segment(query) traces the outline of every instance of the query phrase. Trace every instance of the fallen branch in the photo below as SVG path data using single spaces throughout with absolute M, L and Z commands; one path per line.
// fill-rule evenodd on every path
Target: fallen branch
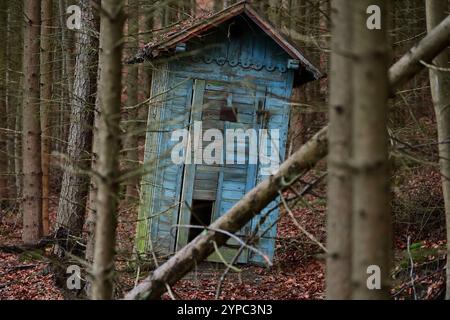
M 218 229 L 233 233 L 238 231 L 278 196 L 278 192 L 288 187 L 300 177 L 303 173 L 311 168 L 327 154 L 327 127 L 324 127 L 305 144 L 281 165 L 277 173 L 259 184 L 248 193 L 225 214 L 211 224 L 210 229 Z M 223 245 L 229 237 L 225 234 L 210 230 L 196 238 L 158 268 L 125 296 L 125 299 L 157 299 L 166 291 L 166 284 L 173 285 L 191 270 L 195 265 L 208 257 L 214 250 L 213 242 L 216 242 L 218 246 Z M 432 59 L 436 56 L 450 44 L 450 17 L 448 17 L 389 69 L 389 84 L 393 91 L 397 87 L 411 78 L 424 67 L 421 61 L 431 63 Z
M 297 220 L 294 215 L 292 211 L 288 205 L 281 191 L 279 191 L 280 196 L 282 201 L 282 203 L 289 216 L 292 220 L 295 226 L 304 234 L 314 243 L 320 247 L 325 253 L 329 253 L 326 247 L 310 233 L 304 228 L 301 225 Z
M 327 154 L 327 148 L 326 127 L 317 133 L 311 140 L 304 145 L 291 157 L 283 163 L 275 174 L 259 184 L 248 193 L 225 214 L 211 224 L 211 230 L 197 237 L 166 262 L 154 271 L 152 275 L 145 279 L 125 296 L 126 299 L 156 299 L 165 291 L 164 283 L 172 284 L 180 279 L 193 268 L 195 264 L 207 258 L 214 251 L 213 240 L 221 247 L 230 237 L 222 232 L 215 232 L 214 229 L 235 233 L 270 203 L 278 195 L 278 191 L 287 187 L 306 171 L 312 167 Z

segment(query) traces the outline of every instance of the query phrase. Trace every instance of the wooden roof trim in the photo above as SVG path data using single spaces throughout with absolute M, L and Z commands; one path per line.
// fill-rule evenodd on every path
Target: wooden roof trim
M 244 0 L 222 10 L 208 18 L 192 26 L 178 32 L 164 40 L 151 46 L 148 53 L 154 57 L 158 56 L 160 51 L 168 51 L 179 43 L 188 41 L 192 38 L 201 34 L 210 29 L 215 27 L 240 14 L 244 14 L 252 20 L 256 24 L 272 39 L 290 55 L 294 59 L 298 59 L 307 70 L 313 74 L 314 78 L 319 79 L 322 77 L 322 73 L 305 57 L 301 50 L 291 43 L 269 22 L 265 19 L 249 4 Z
M 253 9 L 250 5 L 245 5 L 245 13 L 270 37 L 288 53 L 292 58 L 300 60 L 303 65 L 310 71 L 313 73 L 316 79 L 320 79 L 322 77 L 322 73 L 309 61 L 305 57 L 303 53 L 295 46 L 290 43 L 283 35 L 266 20 L 259 15 L 257 11 Z
M 182 30 L 160 44 L 155 46 L 155 48 L 160 49 L 169 48 L 175 45 L 180 42 L 184 42 L 210 29 L 215 27 L 228 20 L 244 12 L 245 10 L 245 1 L 242 1 L 221 11 L 220 11 L 211 17 L 185 30 Z

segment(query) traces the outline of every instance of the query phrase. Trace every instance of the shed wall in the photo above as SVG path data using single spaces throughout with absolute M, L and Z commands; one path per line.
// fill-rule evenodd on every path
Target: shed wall
M 178 223 L 178 215 L 183 173 L 183 166 L 173 164 L 170 155 L 171 148 L 178 142 L 170 141 L 172 130 L 188 127 L 189 122 L 193 84 L 196 79 L 225 82 L 249 93 L 235 96 L 233 102 L 255 106 L 255 101 L 262 100 L 264 110 L 271 112 L 262 126 L 268 129 L 279 129 L 280 137 L 280 163 L 284 160 L 285 147 L 290 111 L 288 103 L 292 92 L 293 78 L 293 71 L 286 68 L 288 56 L 282 49 L 263 33 L 254 31 L 258 27 L 249 25 L 249 31 L 229 40 L 226 31 L 215 33 L 198 43 L 188 43 L 188 51 L 206 48 L 193 57 L 186 56 L 157 66 L 152 76 L 152 100 L 150 104 L 145 152 L 145 162 L 149 169 L 149 174 L 145 176 L 142 182 L 143 198 L 139 219 L 145 221 L 138 226 L 138 251 L 143 252 L 145 248 L 164 254 L 172 253 L 175 249 L 176 233 L 171 228 Z M 255 181 L 250 182 L 238 173 L 242 168 L 236 167 L 236 171 L 222 171 L 220 209 L 217 214 L 222 215 L 250 189 L 265 178 L 262 166 L 253 166 Z M 276 200 L 265 211 L 276 206 L 259 229 L 262 236 L 257 246 L 272 260 L 274 254 L 276 231 L 276 223 L 279 213 Z M 209 90 L 222 94 L 227 94 L 229 90 L 210 85 Z M 249 261 L 259 263 L 263 262 L 262 258 L 250 252 Z M 251 229 L 257 228 L 260 219 L 260 215 L 251 222 Z M 146 230 L 150 230 L 151 246 L 146 241 Z

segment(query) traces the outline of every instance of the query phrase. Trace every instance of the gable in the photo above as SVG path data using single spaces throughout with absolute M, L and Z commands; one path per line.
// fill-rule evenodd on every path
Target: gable
M 244 15 L 240 15 L 222 24 L 216 28 L 211 30 L 203 36 L 190 39 L 186 44 L 186 55 L 196 61 L 202 61 L 205 63 L 215 63 L 219 65 L 227 65 L 231 67 L 240 67 L 244 69 L 250 69 L 258 71 L 263 70 L 270 72 L 277 71 L 283 73 L 287 72 L 288 60 L 292 58 L 274 41 L 257 26 L 254 22 L 250 20 Z
M 139 53 L 127 61 L 127 64 L 140 63 L 146 60 L 153 60 L 170 55 L 178 54 L 178 48 L 181 44 L 181 51 L 184 51 L 184 45 L 194 39 L 201 39 L 207 36 L 212 31 L 225 25 L 229 25 L 231 20 L 236 20 L 239 16 L 245 20 L 251 22 L 254 26 L 254 31 L 257 29 L 270 38 L 292 59 L 298 60 L 300 65 L 298 69 L 295 73 L 296 83 L 299 84 L 319 79 L 323 77 L 321 73 L 303 54 L 299 48 L 285 37 L 274 27 L 270 23 L 257 13 L 255 9 L 245 1 L 242 1 L 216 13 L 197 18 L 191 21 L 185 21 L 180 23 L 170 30 L 142 48 Z

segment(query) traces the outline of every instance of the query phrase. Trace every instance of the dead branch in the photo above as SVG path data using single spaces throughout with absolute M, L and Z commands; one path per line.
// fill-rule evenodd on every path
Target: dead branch
M 326 156 L 328 150 L 327 141 L 327 127 L 324 127 L 304 145 L 282 164 L 276 174 L 272 176 L 255 187 L 230 209 L 227 213 L 211 224 L 210 228 L 235 233 L 259 213 L 263 209 L 278 196 L 278 192 L 288 187 L 294 182 L 306 171 L 315 166 L 317 162 Z M 216 242 L 218 246 L 223 245 L 229 237 L 225 234 L 210 230 L 197 237 L 166 262 L 159 267 L 148 277 L 126 295 L 124 299 L 157 299 L 166 291 L 166 284 L 172 285 L 189 272 L 195 265 L 208 257 L 214 250 L 213 242 Z M 393 91 L 397 87 L 411 78 L 424 67 L 421 61 L 429 62 L 450 44 L 450 17 L 448 17 L 414 47 L 410 50 L 396 63 L 389 69 L 389 83 Z

